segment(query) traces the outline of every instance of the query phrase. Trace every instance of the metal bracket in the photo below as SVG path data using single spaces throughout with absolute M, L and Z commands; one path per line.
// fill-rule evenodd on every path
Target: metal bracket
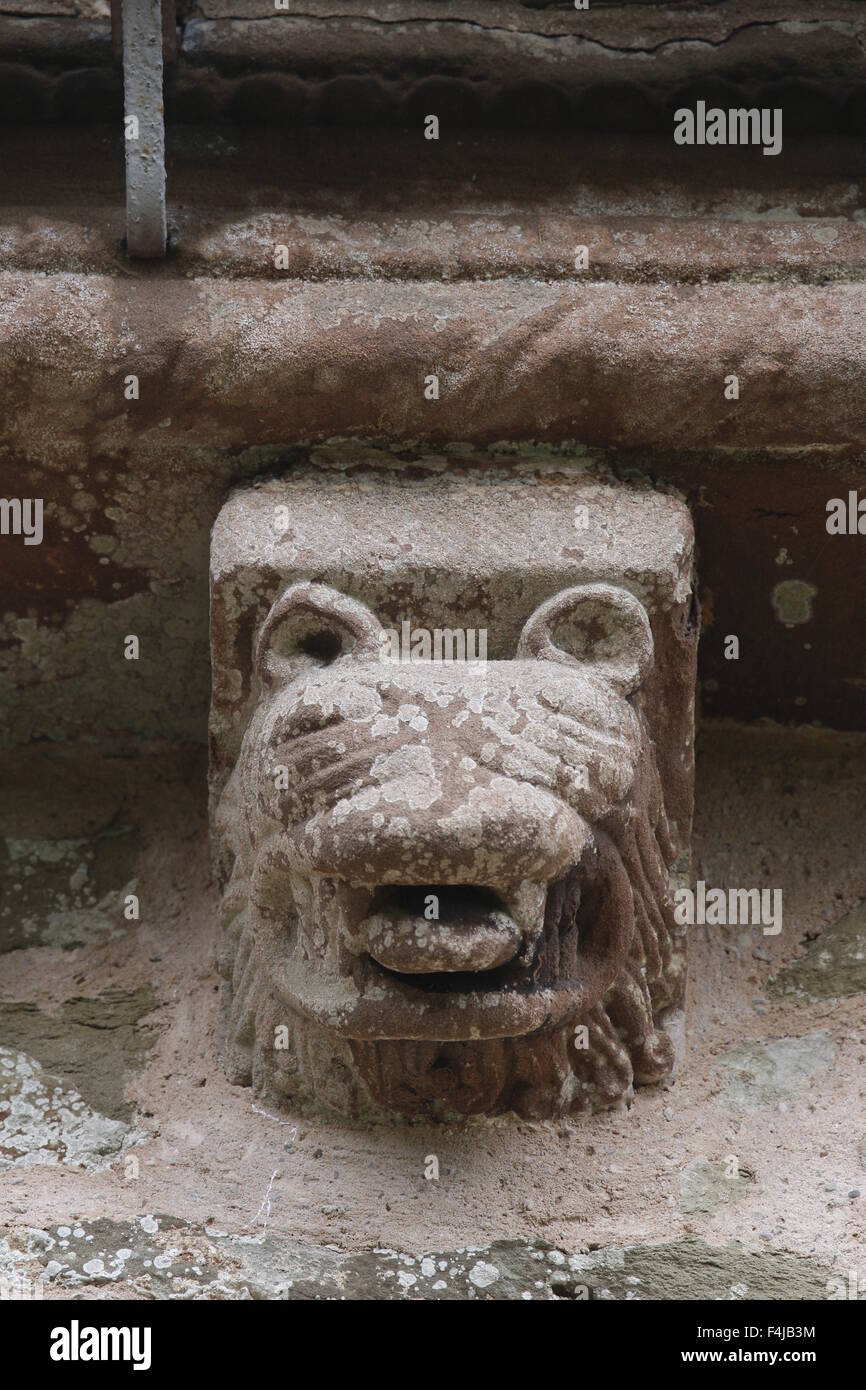
M 115 50 L 121 40 L 124 78 L 124 134 L 125 138 L 127 251 L 130 257 L 149 259 L 163 258 L 166 252 L 165 146 L 163 92 L 163 60 L 172 61 L 176 53 L 176 32 L 174 20 L 174 0 L 112 0 L 112 31 Z

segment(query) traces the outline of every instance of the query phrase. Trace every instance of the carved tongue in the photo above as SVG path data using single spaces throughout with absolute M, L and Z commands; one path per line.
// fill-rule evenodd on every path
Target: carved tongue
M 518 953 L 522 938 L 514 919 L 502 908 L 492 905 L 487 896 L 470 889 L 430 890 L 424 896 L 434 895 L 440 907 L 439 920 L 428 920 L 423 910 L 417 911 L 398 897 L 370 916 L 364 925 L 368 954 L 382 966 L 399 973 L 469 972 L 491 970 L 511 960 Z

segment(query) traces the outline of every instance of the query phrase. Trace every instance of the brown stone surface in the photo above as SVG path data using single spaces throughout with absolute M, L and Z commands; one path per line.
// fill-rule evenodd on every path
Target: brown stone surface
M 732 0 L 724 5 L 596 4 L 581 12 L 568 6 L 470 0 L 340 0 L 316 0 L 277 14 L 268 0 L 231 0 L 226 4 L 180 6 L 179 63 L 167 82 L 169 118 L 204 122 L 219 118 L 280 125 L 312 122 L 415 124 L 434 108 L 453 129 L 483 124 L 546 130 L 571 125 L 591 129 L 644 131 L 668 126 L 674 106 L 699 94 L 714 94 L 729 106 L 782 105 L 789 136 L 831 129 L 862 131 L 866 104 L 863 34 L 866 23 L 859 0 L 816 0 L 806 15 L 792 0 Z M 0 9 L 0 61 L 8 64 L 2 110 L 14 119 L 94 119 L 96 112 L 119 114 L 120 85 L 108 40 L 107 3 L 51 4 L 36 14 L 9 4 Z
M 204 739 L 208 697 L 206 561 L 209 529 L 232 482 L 322 461 L 353 469 L 383 461 L 436 472 L 474 454 L 483 468 L 585 466 L 598 475 L 635 472 L 680 487 L 694 511 L 707 630 L 701 656 L 705 707 L 713 713 L 863 727 L 866 642 L 853 574 L 859 538 L 826 535 L 826 502 L 864 485 L 862 303 L 866 198 L 861 155 L 854 141 L 797 143 L 772 162 L 728 151 L 674 160 L 667 142 L 552 138 L 540 166 L 534 139 L 489 137 L 435 153 L 435 165 L 419 166 L 416 140 L 323 132 L 289 151 L 269 132 L 176 132 L 169 186 L 180 242 L 165 268 L 134 268 L 124 258 L 121 141 L 101 127 L 6 132 L 0 274 L 0 461 L 4 495 L 45 498 L 45 541 L 37 548 L 3 537 L 2 670 L 6 739 L 89 737 L 110 747 L 150 738 Z M 780 582 L 815 588 L 809 625 L 786 626 L 772 597 Z M 591 242 L 591 280 L 570 269 L 573 248 Z M 343 431 L 359 437 L 339 447 L 310 446 L 305 437 Z M 280 280 L 268 238 L 286 245 L 292 274 Z M 142 660 L 121 660 L 125 633 L 141 635 Z M 741 372 L 741 400 L 724 401 L 723 376 Z M 741 634 L 740 662 L 723 660 L 725 634 Z M 441 373 L 440 400 L 424 400 L 424 377 Z M 124 399 L 127 374 L 140 376 L 140 400 Z
M 420 0 L 392 0 L 385 4 L 349 0 L 335 11 L 333 0 L 309 0 L 301 13 L 276 15 L 266 0 L 217 0 L 197 6 L 184 31 L 182 50 L 190 63 L 211 63 L 228 72 L 287 69 L 306 75 L 374 71 L 385 77 L 443 72 L 451 77 L 504 82 L 530 78 L 556 82 L 567 92 L 600 82 L 639 83 L 662 89 L 690 79 L 767 80 L 768 71 L 789 76 L 865 76 L 860 40 L 866 26 L 861 5 L 851 0 L 829 0 L 811 6 L 804 24 L 798 8 L 782 0 L 757 5 L 741 0 L 722 6 L 692 6 L 686 14 L 673 5 L 590 6 L 587 11 L 482 0 L 452 0 L 446 4 Z
M 544 137 L 545 158 L 539 166 L 536 136 L 488 134 L 430 147 L 411 135 L 321 129 L 291 143 L 263 127 L 253 133 L 224 125 L 214 129 L 168 128 L 169 208 L 173 231 L 172 257 L 165 276 L 244 277 L 274 280 L 457 280 L 512 276 L 546 281 L 705 282 L 861 282 L 866 272 L 866 187 L 860 139 L 828 138 L 786 146 L 767 177 L 767 160 L 754 150 L 673 148 L 666 138 L 550 134 Z M 4 269 L 135 274 L 123 260 L 123 151 L 115 128 L 53 128 L 49 142 L 40 126 L 4 130 L 5 173 L 0 247 Z M 575 274 L 574 251 L 582 243 L 590 249 L 589 271 Z M 287 247 L 287 270 L 274 268 L 276 245 Z
M 414 138 L 320 135 L 290 156 L 271 138 L 177 137 L 168 193 L 180 245 L 165 270 L 135 270 L 122 258 L 122 180 L 119 141 L 94 130 L 79 142 L 67 131 L 43 163 L 34 132 L 10 145 L 16 171 L 5 184 L 4 277 L 0 291 L 5 436 L 27 427 L 31 450 L 37 450 L 49 392 L 53 435 L 73 433 L 86 418 L 90 437 L 116 453 L 159 432 L 160 447 L 187 442 L 194 417 L 196 443 L 230 448 L 290 443 L 340 433 L 418 440 L 575 439 L 586 445 L 648 448 L 862 446 L 864 187 L 862 161 L 853 142 L 782 154 L 769 185 L 760 152 L 672 150 L 666 142 L 580 144 L 561 136 L 550 145 L 548 169 L 539 176 L 535 140 L 491 138 L 434 154 L 425 169 Z M 134 412 L 113 396 L 136 359 L 145 385 Z M 723 376 L 736 369 L 743 383 L 737 404 L 723 399 Z M 423 377 L 436 369 L 443 379 L 438 403 L 424 401 Z M 589 271 L 574 271 L 575 247 L 589 247 Z M 287 247 L 287 271 L 274 269 L 274 249 Z M 372 195 L 389 170 L 391 191 Z M 317 176 L 324 163 L 332 172 L 327 186 Z
M 84 428 L 102 450 L 116 453 L 147 441 L 236 449 L 341 435 L 487 443 L 503 439 L 578 440 L 589 446 L 619 448 L 789 448 L 866 445 L 866 420 L 861 406 L 866 380 L 866 285 L 555 285 L 505 280 L 461 284 L 329 283 L 179 282 L 171 286 L 98 276 L 35 277 L 10 273 L 0 276 L 0 392 L 4 401 L 3 442 L 27 439 L 30 452 L 44 447 L 46 432 L 70 438 Z M 136 366 L 148 386 L 134 411 L 125 408 L 122 377 Z M 743 385 L 739 402 L 725 400 L 723 379 L 736 368 Z M 425 377 L 433 371 L 441 377 L 440 399 L 434 404 L 424 398 Z

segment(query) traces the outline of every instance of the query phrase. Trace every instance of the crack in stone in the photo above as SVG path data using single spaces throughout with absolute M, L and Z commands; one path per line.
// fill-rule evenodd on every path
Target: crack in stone
M 651 56 L 667 49 L 688 45 L 701 45 L 711 48 L 720 48 L 750 29 L 774 29 L 789 23 L 789 19 L 748 21 L 731 29 L 719 39 L 685 35 L 667 38 L 648 46 L 632 46 L 607 43 L 600 39 L 567 30 L 545 32 L 516 25 L 488 24 L 469 18 L 439 16 L 384 18 L 368 15 L 337 13 L 325 16 L 292 11 L 281 18 L 307 21 L 327 27 L 337 21 L 353 21 L 356 25 L 387 28 L 435 27 L 439 28 L 450 27 L 477 30 L 484 33 L 525 36 L 530 39 L 572 39 L 584 45 L 622 56 Z M 190 22 L 217 27 L 227 24 L 244 24 L 273 23 L 277 16 L 225 17 Z M 831 28 L 844 30 L 863 45 L 864 40 L 853 23 L 818 19 L 800 22 L 811 29 Z M 184 49 L 187 24 L 183 24 L 180 48 Z

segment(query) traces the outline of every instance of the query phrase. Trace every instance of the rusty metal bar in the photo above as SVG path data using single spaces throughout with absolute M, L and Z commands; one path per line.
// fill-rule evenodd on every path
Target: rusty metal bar
M 178 35 L 176 5 L 176 0 L 162 0 L 163 62 L 165 67 L 173 66 L 177 62 L 178 50 Z M 117 65 L 123 62 L 122 24 L 122 0 L 111 0 L 111 34 L 113 54 Z
M 163 95 L 163 25 L 161 0 L 121 0 L 124 85 L 124 126 L 126 161 L 126 200 L 127 250 L 131 257 L 149 259 L 164 258 L 166 247 L 165 153 Z

